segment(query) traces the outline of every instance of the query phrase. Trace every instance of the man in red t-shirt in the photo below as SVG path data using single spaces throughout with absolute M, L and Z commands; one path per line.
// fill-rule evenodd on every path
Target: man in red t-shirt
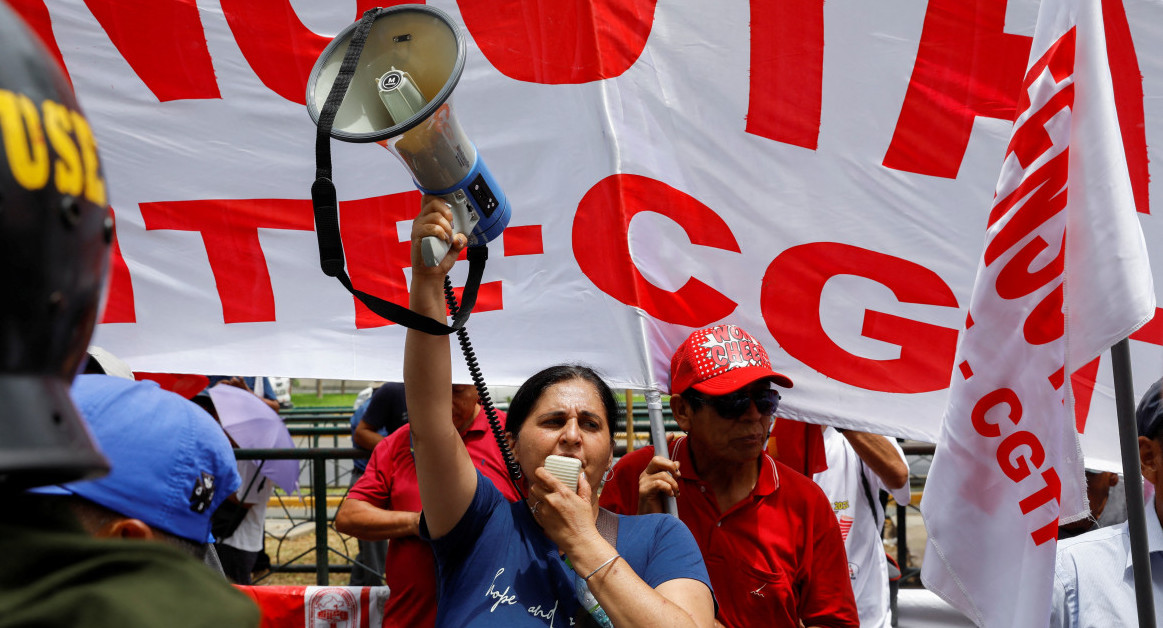
M 431 547 L 418 536 L 421 507 L 415 465 L 412 455 L 410 426 L 406 424 L 378 443 L 372 453 L 362 477 L 351 489 L 336 515 L 335 526 L 338 531 L 368 541 L 389 539 L 385 564 L 385 583 L 391 591 L 384 610 L 384 626 L 416 627 L 433 626 L 436 618 L 437 586 L 434 558 Z M 467 385 L 453 385 L 453 420 L 478 470 L 497 487 L 507 499 L 515 502 L 517 495 L 510 481 L 499 448 L 489 428 L 487 416 L 481 408 L 475 387 Z M 505 417 L 502 412 L 496 411 L 503 425 Z
M 702 552 L 718 604 L 717 622 L 729 627 L 857 627 L 859 622 L 841 533 L 829 500 L 812 480 L 773 459 L 763 450 L 780 397 L 771 384 L 791 388 L 791 379 L 772 370 L 766 351 L 753 337 L 735 325 L 721 325 L 692 332 L 671 360 L 671 408 L 676 422 L 687 435 L 670 444 L 671 460 L 656 455 L 650 446 L 621 457 L 601 494 L 599 505 L 624 515 L 663 511 L 661 495 L 676 497 L 679 518 L 690 528 Z

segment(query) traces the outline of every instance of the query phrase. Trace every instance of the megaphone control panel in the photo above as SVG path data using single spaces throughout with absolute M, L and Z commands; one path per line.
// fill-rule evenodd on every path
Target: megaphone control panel
M 493 213 L 499 206 L 499 202 L 489 186 L 483 175 L 478 175 L 474 181 L 469 185 L 468 189 L 474 200 L 476 205 L 483 213 L 486 218 L 491 217 Z
M 510 209 L 504 195 L 494 191 L 500 189 L 491 182 L 492 178 L 483 161 L 478 157 L 469 175 L 465 177 L 467 184 L 457 186 L 451 190 L 434 191 L 420 188 L 425 193 L 442 197 L 451 206 L 454 232 L 466 235 L 469 246 L 481 246 L 500 236 L 509 221 Z M 427 237 L 421 241 L 421 250 L 424 263 L 430 267 L 437 266 L 449 250 L 449 243 L 434 237 Z

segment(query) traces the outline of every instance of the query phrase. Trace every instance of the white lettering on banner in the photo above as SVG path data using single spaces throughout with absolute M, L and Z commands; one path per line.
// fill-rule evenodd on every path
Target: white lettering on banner
M 716 368 L 725 368 L 731 369 L 751 366 L 762 365 L 762 354 L 757 350 L 753 350 L 753 343 L 744 337 L 743 333 L 737 326 L 728 325 L 725 332 L 722 327 L 717 327 L 706 335 L 706 342 L 700 345 L 707 350 L 707 356 L 714 364 Z

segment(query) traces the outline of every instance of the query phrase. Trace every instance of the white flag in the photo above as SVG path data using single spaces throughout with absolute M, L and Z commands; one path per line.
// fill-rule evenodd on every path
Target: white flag
M 1089 0 L 1047 0 L 1042 2 L 1019 107 L 990 215 L 984 249 L 953 374 L 948 405 L 921 506 L 929 537 L 922 572 L 923 582 L 981 626 L 1045 627 L 1048 619 L 1058 524 L 1080 518 L 1086 510 L 1082 459 L 1074 426 L 1069 374 L 1147 322 L 1154 313 L 1154 296 L 1144 240 L 1140 231 L 1116 111 L 1100 2 Z

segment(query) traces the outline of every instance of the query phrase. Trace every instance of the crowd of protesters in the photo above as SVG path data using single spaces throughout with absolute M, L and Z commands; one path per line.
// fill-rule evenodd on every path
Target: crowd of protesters
M 488 417 L 475 386 L 453 383 L 449 338 L 408 329 L 401 384 L 384 385 L 353 417 L 353 441 L 369 453 L 335 519 L 336 528 L 361 539 L 362 585 L 377 585 L 376 568 L 391 591 L 384 612 L 384 626 L 545 625 L 835 627 L 890 626 L 888 587 L 892 570 L 881 545 L 885 493 L 909 503 L 908 465 L 897 442 L 883 436 L 834 427 L 798 426 L 803 442 L 777 442 L 781 461 L 768 451 L 779 404 L 794 382 L 774 369 L 766 350 L 746 329 L 726 323 L 694 331 L 672 352 L 669 407 L 682 434 L 660 451 L 646 446 L 615 460 L 614 424 L 621 409 L 601 374 L 581 364 L 552 364 L 531 376 L 515 393 L 506 412 Z M 265 507 L 272 488 L 261 467 L 235 458 L 233 441 L 206 389 L 221 384 L 256 393 L 272 414 L 280 408 L 264 378 L 212 376 L 182 395 L 100 363 L 113 356 L 98 348 L 85 352 L 97 314 L 113 230 L 102 190 L 87 190 L 82 202 L 50 191 L 38 196 L 10 185 L 0 196 L 5 268 L 28 268 L 28 260 L 50 260 L 21 281 L 22 296 L 56 305 L 42 311 L 5 301 L 3 339 L 6 442 L 0 462 L 0 556 L 0 626 L 256 626 L 260 610 L 232 584 L 247 585 L 263 549 Z M 1116 476 L 1090 472 L 1092 518 L 1063 528 L 1054 585 L 1053 626 L 1131 625 L 1135 620 L 1126 524 L 1097 528 Z M 412 227 L 411 310 L 441 322 L 445 321 L 444 281 L 467 241 L 453 230 L 448 203 L 427 196 Z M 70 90 L 20 21 L 0 3 L 0 38 L 10 57 L 0 76 L 3 93 L 77 109 Z M 1142 472 L 1152 484 L 1163 478 L 1163 379 L 1144 395 L 1137 412 Z M 1152 550 L 1163 551 L 1163 497 L 1158 492 L 1146 511 Z M 421 263 L 420 241 L 427 236 L 447 241 L 451 250 L 436 267 Z M 551 455 L 578 465 L 564 476 L 547 468 Z M 69 201 L 78 215 L 64 222 L 48 211 Z M 6 160 L 3 181 L 23 181 Z M 492 435 L 492 418 L 504 425 L 501 439 Z M 5 125 L 4 134 L 24 133 L 22 125 Z M 678 518 L 665 513 L 672 501 Z

